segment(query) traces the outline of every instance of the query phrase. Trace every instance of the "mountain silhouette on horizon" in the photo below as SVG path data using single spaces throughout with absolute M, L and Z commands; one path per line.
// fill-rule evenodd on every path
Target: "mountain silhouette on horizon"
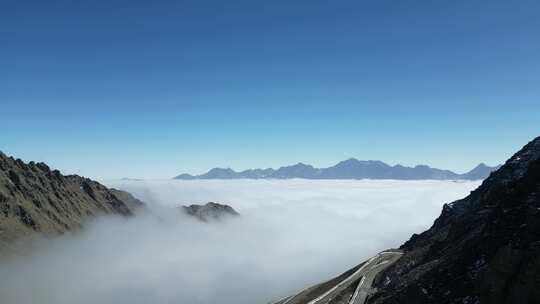
M 497 170 L 501 165 L 490 167 L 483 163 L 478 165 L 470 171 L 462 174 L 459 174 L 449 170 L 438 169 L 425 165 L 418 165 L 414 167 L 410 167 L 399 165 L 392 166 L 377 160 L 367 160 L 367 161 L 350 158 L 330 167 L 324 168 L 316 168 L 309 164 L 299 163 L 274 169 L 270 168 L 264 169 L 250 169 L 238 172 L 230 168 L 214 168 L 203 174 L 199 175 L 192 175 L 185 173 L 179 175 L 173 178 L 183 180 L 206 179 L 290 179 L 294 178 L 315 179 L 385 179 L 408 180 L 424 180 L 428 179 L 441 180 L 452 180 L 456 179 L 471 180 L 478 180 L 485 179 L 493 171 Z

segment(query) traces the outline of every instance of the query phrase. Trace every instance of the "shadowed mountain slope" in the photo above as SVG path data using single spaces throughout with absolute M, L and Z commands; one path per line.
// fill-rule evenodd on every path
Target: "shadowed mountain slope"
M 468 197 L 444 206 L 442 213 L 430 229 L 419 235 L 414 235 L 401 248 L 405 252 L 402 258 L 380 275 L 376 284 L 379 290 L 368 302 L 374 304 L 405 303 L 484 303 L 497 304 L 540 303 L 540 137 L 538 137 L 513 156 L 497 171 L 493 173 L 475 190 Z

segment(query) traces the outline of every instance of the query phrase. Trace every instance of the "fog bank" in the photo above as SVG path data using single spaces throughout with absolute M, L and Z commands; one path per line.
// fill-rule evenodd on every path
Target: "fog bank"
M 148 204 L 154 215 L 139 216 L 128 220 L 119 218 L 101 218 L 93 222 L 83 233 L 63 236 L 55 239 L 38 241 L 32 254 L 12 261 L 0 261 L 0 299 L 2 303 L 49 303 L 54 304 L 93 303 L 185 303 L 263 304 L 346 270 L 379 251 L 400 245 L 414 232 L 420 232 L 431 225 L 444 203 L 463 197 L 478 186 L 479 182 L 428 181 L 318 180 L 210 180 L 190 181 L 164 180 L 160 181 L 104 181 L 105 185 L 129 191 Z M 241 217 L 222 222 L 204 224 L 182 215 L 171 208 L 180 204 L 205 203 L 209 201 L 227 203 L 241 213 Z

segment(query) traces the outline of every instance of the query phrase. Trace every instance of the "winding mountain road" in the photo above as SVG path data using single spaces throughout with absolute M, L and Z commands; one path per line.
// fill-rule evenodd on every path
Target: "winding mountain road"
M 372 290 L 371 286 L 376 275 L 383 270 L 395 262 L 401 257 L 402 253 L 397 251 L 384 251 L 369 259 L 351 274 L 346 277 L 335 282 L 332 286 L 328 286 L 328 283 L 338 279 L 337 278 L 328 282 L 307 288 L 294 295 L 275 302 L 272 304 L 364 304 L 368 296 Z M 352 295 L 350 293 L 351 285 L 358 282 Z M 322 290 L 323 286 L 327 288 Z
M 386 268 L 395 262 L 401 257 L 402 253 L 400 252 L 383 252 L 378 255 L 380 259 L 375 260 L 375 264 L 370 266 L 370 268 L 365 271 L 349 303 L 350 304 L 364 304 L 371 290 L 371 286 L 375 277 L 378 273 Z M 385 257 L 381 257 L 382 254 Z

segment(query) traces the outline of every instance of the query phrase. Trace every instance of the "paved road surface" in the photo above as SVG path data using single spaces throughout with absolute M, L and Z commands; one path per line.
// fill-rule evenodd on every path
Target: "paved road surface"
M 400 258 L 402 254 L 398 252 L 384 252 L 378 255 L 384 254 L 384 258 L 374 262 L 376 263 L 365 271 L 357 287 L 353 296 L 349 302 L 349 304 L 364 304 L 371 290 L 371 286 L 376 275 L 381 271 L 389 266 L 395 262 Z
M 285 298 L 273 303 L 274 304 L 326 304 L 346 290 L 353 283 L 359 281 L 354 293 L 345 303 L 352 304 L 364 304 L 367 297 L 371 291 L 371 286 L 376 275 L 399 259 L 401 257 L 402 253 L 395 251 L 386 251 L 380 253 L 366 261 L 362 266 L 349 276 L 323 292 L 315 298 L 308 301 L 304 299 L 306 295 L 316 289 L 319 285 L 307 288 L 292 296 Z

